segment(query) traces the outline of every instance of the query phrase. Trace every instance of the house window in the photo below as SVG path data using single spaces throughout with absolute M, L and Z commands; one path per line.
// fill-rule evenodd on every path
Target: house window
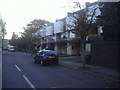
M 55 36 L 49 36 L 48 39 L 49 37 L 49 41 L 54 41 L 55 40 Z
M 98 28 L 98 34 L 102 34 L 103 33 L 103 29 L 102 28 L 104 27 L 100 26 Z
M 72 32 L 70 32 L 70 38 L 75 38 L 75 34 Z
M 68 35 L 68 33 L 66 32 L 64 33 L 62 33 L 61 36 L 62 39 L 67 39 Z

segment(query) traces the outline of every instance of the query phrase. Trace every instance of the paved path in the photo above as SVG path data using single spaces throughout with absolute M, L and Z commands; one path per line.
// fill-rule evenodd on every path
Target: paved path
M 69 61 L 65 61 L 61 59 L 65 58 L 63 57 L 61 58 L 60 59 L 60 64 L 66 67 L 76 70 L 83 72 L 87 74 L 95 77 L 96 78 L 97 77 L 98 78 L 106 81 L 114 84 L 119 84 L 120 86 L 120 76 L 119 78 L 120 72 L 119 74 L 118 69 L 108 67 L 98 66 L 86 64 L 86 69 L 82 68 L 82 62 L 81 64 L 82 60 L 78 59 L 80 60 Z M 77 58 L 74 56 L 75 57 L 71 56 L 73 57 L 65 57 L 66 58 Z

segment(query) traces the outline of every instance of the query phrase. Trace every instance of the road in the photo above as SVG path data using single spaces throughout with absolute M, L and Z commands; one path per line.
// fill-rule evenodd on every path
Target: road
M 2 68 L 3 66 L 2 73 L 2 88 L 33 88 L 31 89 L 38 88 L 111 88 L 116 87 L 116 86 L 109 83 L 103 82 L 105 81 L 100 80 L 87 76 L 83 74 L 79 71 L 75 71 L 68 68 L 64 67 L 60 65 L 56 66 L 47 64 L 49 65 L 42 66 L 39 64 L 35 64 L 34 61 L 33 56 L 31 56 L 22 52 L 11 52 L 5 51 L 3 52 L 2 63 Z

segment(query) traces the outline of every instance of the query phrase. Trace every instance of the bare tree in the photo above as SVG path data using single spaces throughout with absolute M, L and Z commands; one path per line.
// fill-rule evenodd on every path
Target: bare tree
M 87 4 L 89 3 L 86 3 L 86 6 L 83 10 L 82 8 L 82 4 L 81 6 L 80 2 L 73 2 L 75 3 L 75 7 L 73 8 L 79 8 L 79 10 L 74 12 L 73 13 L 73 17 L 75 18 L 74 23 L 75 33 L 78 34 L 76 35 L 80 37 L 81 45 L 81 53 L 83 62 L 83 66 L 84 68 L 86 64 L 85 57 L 85 52 L 84 54 L 85 50 L 86 38 L 91 32 L 91 27 L 93 23 L 96 23 L 95 20 L 96 15 L 95 17 L 96 10 L 100 7 L 93 6 L 90 8 Z

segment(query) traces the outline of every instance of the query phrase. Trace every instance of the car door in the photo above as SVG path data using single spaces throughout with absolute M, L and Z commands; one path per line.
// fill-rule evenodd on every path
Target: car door
M 36 56 L 35 55 L 35 59 L 38 61 L 41 61 L 43 57 L 43 53 L 45 52 L 42 51 L 40 52 L 38 52 Z

